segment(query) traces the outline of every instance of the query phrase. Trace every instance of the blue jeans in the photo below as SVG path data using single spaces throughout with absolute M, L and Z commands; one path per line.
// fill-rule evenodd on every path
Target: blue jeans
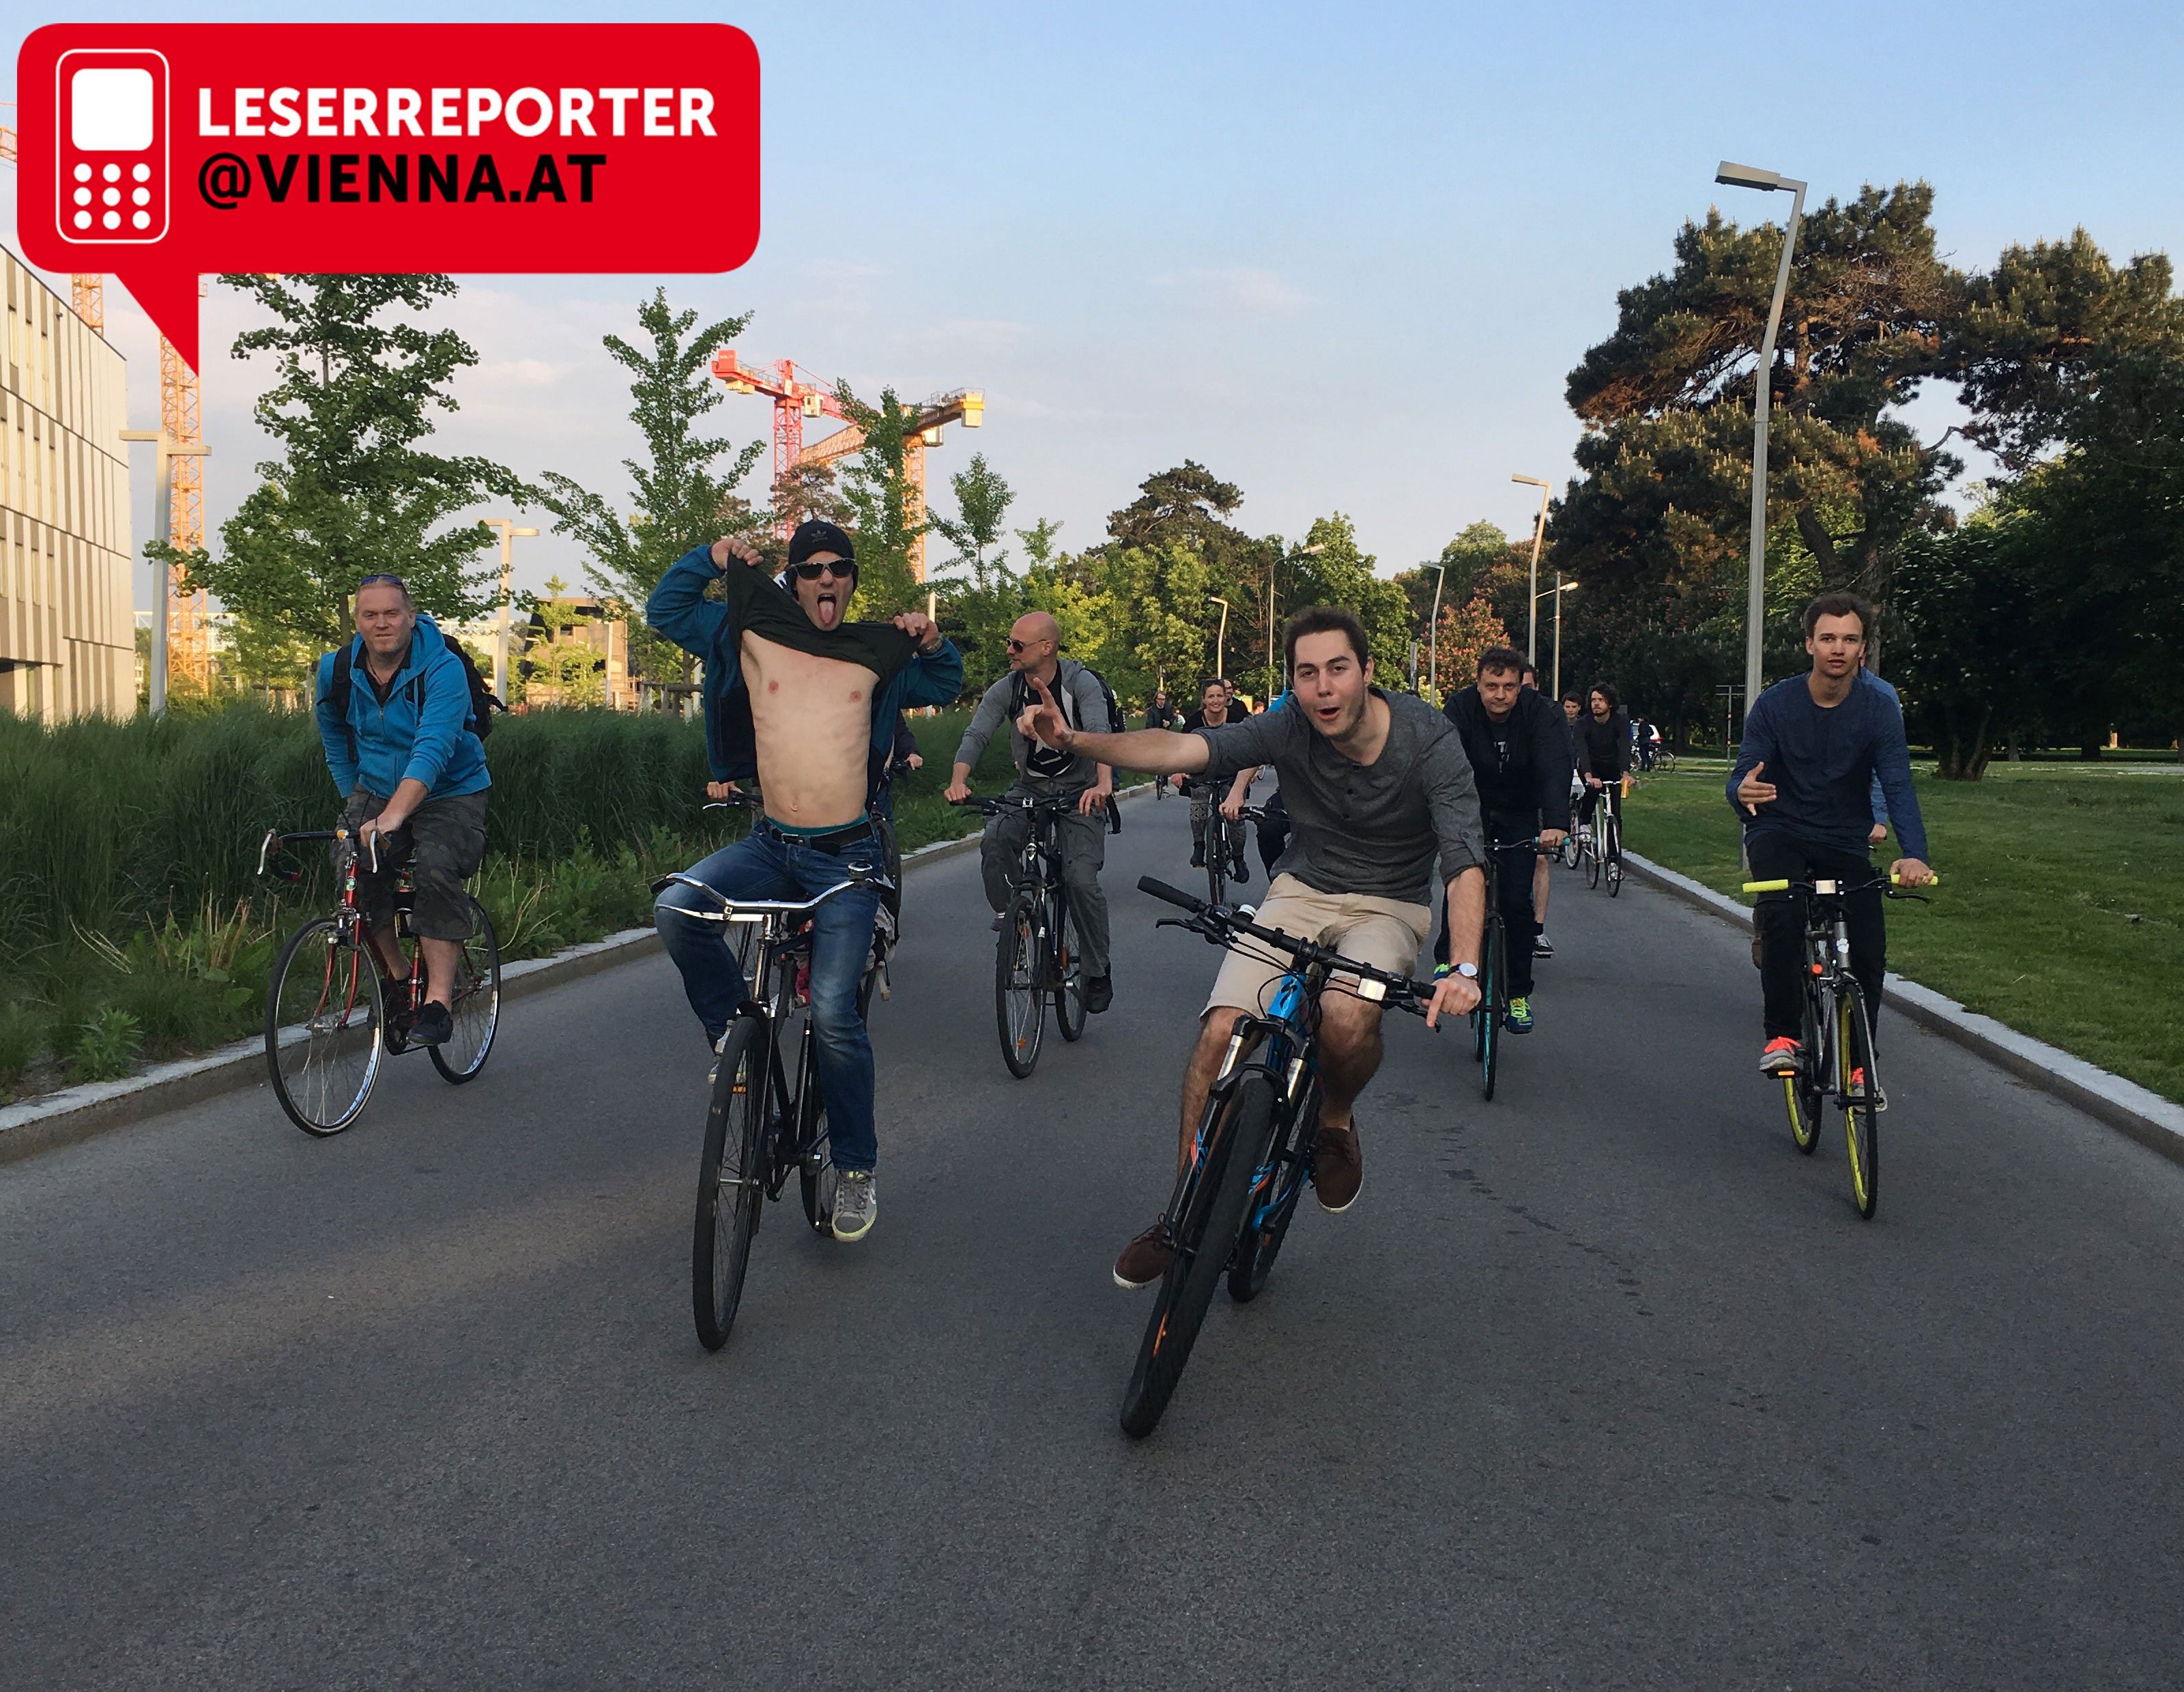
M 856 1005 L 858 987 L 871 944 L 879 894 L 868 888 L 853 888 L 825 902 L 815 911 L 809 998 L 819 1074 L 826 1103 L 833 1162 L 842 1170 L 871 1170 L 877 1163 L 874 1063 L 869 1036 Z M 841 882 L 846 865 L 868 870 L 879 867 L 877 840 L 855 842 L 835 855 L 760 830 L 696 864 L 687 874 L 731 899 L 794 901 L 810 898 Z M 692 889 L 675 885 L 662 894 L 655 905 L 655 926 L 682 977 L 689 1003 L 715 1045 L 750 992 L 719 924 L 691 921 L 673 912 L 710 910 L 712 907 Z

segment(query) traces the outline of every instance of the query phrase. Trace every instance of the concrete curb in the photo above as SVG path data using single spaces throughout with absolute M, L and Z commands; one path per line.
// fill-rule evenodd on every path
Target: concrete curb
M 1886 1003 L 1914 1021 L 2120 1131 L 2174 1162 L 2184 1163 L 2184 1106 L 2012 1028 L 1935 991 L 1892 972 L 1887 976 Z M 1631 871 L 1685 901 L 1751 932 L 1750 908 L 1690 878 L 1626 851 L 1623 861 Z
M 242 1039 L 210 1053 L 166 1063 L 118 1081 L 79 1086 L 0 1109 L 0 1166 L 248 1086 L 266 1084 L 265 1044 L 261 1036 Z M 506 965 L 502 976 L 504 1003 L 653 955 L 660 946 L 655 930 L 648 927 L 625 931 L 544 957 Z M 935 862 L 976 849 L 981 836 L 976 832 L 955 840 L 933 843 L 904 855 L 905 875 L 915 865 Z M 1123 802 L 1151 789 L 1148 782 L 1122 793 Z

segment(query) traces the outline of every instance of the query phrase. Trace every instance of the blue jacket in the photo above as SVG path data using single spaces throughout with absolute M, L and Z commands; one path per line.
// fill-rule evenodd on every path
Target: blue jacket
M 716 574 L 707 544 L 700 544 L 671 565 L 646 603 L 646 621 L 652 628 L 704 662 L 702 694 L 709 766 L 716 781 L 748 781 L 756 774 L 754 753 L 724 732 L 724 709 L 742 690 L 738 635 L 724 605 L 705 596 Z M 952 704 L 962 691 L 962 658 L 945 640 L 933 654 L 914 656 L 906 668 L 874 693 L 868 765 L 876 792 L 885 772 L 900 713 L 907 706 Z
M 1825 710 L 1812 700 L 1806 676 L 1800 674 L 1778 682 L 1763 692 L 1747 716 L 1737 757 L 1724 790 L 1749 837 L 1782 832 L 1863 854 L 1874 817 L 1869 791 L 1876 779 L 1883 790 L 1904 855 L 1929 862 L 1926 836 L 1911 776 L 1903 714 L 1880 688 L 1853 684 L 1838 705 Z M 1745 773 L 1763 761 L 1763 780 L 1775 785 L 1779 795 L 1751 818 L 1736 796 Z
M 336 715 L 330 696 L 336 654 L 323 654 L 317 665 L 315 711 L 327 763 L 337 787 L 345 797 L 359 788 L 390 799 L 402 780 L 414 778 L 425 785 L 431 798 L 482 792 L 490 785 L 483 746 L 468 727 L 471 697 L 462 663 L 429 615 L 419 614 L 409 651 L 382 706 L 372 686 L 360 635 L 350 642 L 352 671 L 347 725 Z

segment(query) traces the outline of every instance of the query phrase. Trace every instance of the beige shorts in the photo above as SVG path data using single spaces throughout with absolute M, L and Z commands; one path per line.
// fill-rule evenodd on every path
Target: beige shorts
M 1321 893 L 1286 873 L 1274 879 L 1254 919 L 1259 926 L 1325 944 L 1355 960 L 1392 973 L 1412 974 L 1433 928 L 1429 905 L 1366 895 Z M 1260 1013 L 1270 1004 L 1275 983 L 1295 966 L 1292 960 L 1246 936 L 1226 954 L 1205 1009 L 1229 1008 Z

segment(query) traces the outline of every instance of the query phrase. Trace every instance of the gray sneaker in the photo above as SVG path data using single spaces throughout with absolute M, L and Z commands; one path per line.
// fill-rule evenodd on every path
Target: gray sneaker
M 876 1178 L 871 1171 L 839 1171 L 832 1216 L 832 1235 L 836 1240 L 847 1243 L 861 1239 L 872 1227 L 877 1211 Z

